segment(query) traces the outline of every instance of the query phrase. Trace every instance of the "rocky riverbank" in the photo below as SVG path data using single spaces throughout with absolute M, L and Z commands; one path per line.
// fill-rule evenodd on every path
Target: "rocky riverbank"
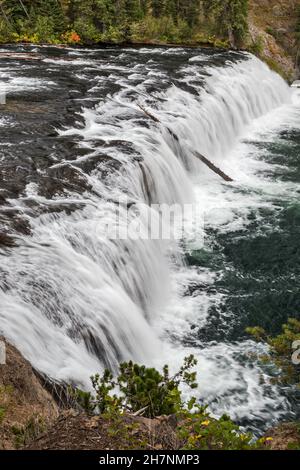
M 287 79 L 291 81 L 299 76 L 299 63 L 297 60 L 297 54 L 299 50 L 299 40 L 296 35 L 298 16 L 299 13 L 297 9 L 298 2 L 291 0 L 290 1 L 284 0 L 277 1 L 271 0 L 250 0 L 249 7 L 249 23 L 250 49 L 263 60 L 268 63 L 268 65 Z
M 0 449 L 5 450 L 21 449 L 28 450 L 94 450 L 122 450 L 126 449 L 177 450 L 182 448 L 186 437 L 178 432 L 182 424 L 176 416 L 163 416 L 151 419 L 131 414 L 117 415 L 105 415 L 97 416 L 89 414 L 75 406 L 66 406 L 66 402 L 58 399 L 57 390 L 54 386 L 52 395 L 41 379 L 15 347 L 6 342 L 6 364 L 0 366 Z M 281 450 L 299 448 L 300 442 L 300 428 L 297 423 L 283 424 L 271 430 L 260 440 L 262 448 L 268 448 L 274 450 Z M 204 444 L 209 448 L 222 448 L 222 442 L 218 442 L 217 435 Z M 209 420 L 201 424 L 208 427 Z
M 50 0 L 31 6 L 30 2 L 25 0 L 22 8 L 19 2 L 2 2 L 2 20 L 0 17 L 0 43 L 18 43 L 79 45 L 87 46 L 111 44 L 193 46 L 247 49 L 266 61 L 270 66 L 291 82 L 299 73 L 299 33 L 300 15 L 298 2 L 294 0 L 271 0 L 205 1 L 191 0 L 187 9 L 180 1 L 175 7 L 173 0 L 165 0 L 159 5 L 153 0 L 142 2 L 133 1 L 122 4 L 93 7 L 93 2 L 58 2 Z
M 23 446 L 27 440 L 33 439 L 50 426 L 59 417 L 60 411 L 54 399 L 43 386 L 31 366 L 18 351 L 18 350 L 6 341 L 6 365 L 0 365 L 0 449 L 4 450 L 15 449 Z

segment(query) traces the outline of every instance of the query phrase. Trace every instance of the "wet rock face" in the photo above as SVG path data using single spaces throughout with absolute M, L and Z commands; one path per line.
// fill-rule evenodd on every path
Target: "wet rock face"
M 128 88 L 128 98 L 135 95 L 135 83 L 138 83 L 140 73 L 146 75 L 152 66 L 147 86 L 149 97 L 158 91 L 151 81 L 152 68 L 158 72 L 165 71 L 175 80 L 180 77 L 180 65 L 186 61 L 185 55 L 176 55 L 176 60 L 167 54 L 155 54 L 149 62 L 149 56 L 141 54 L 138 58 L 130 53 L 124 54 L 117 48 L 76 50 L 53 47 L 45 47 L 17 45 L 7 47 L 0 52 L 0 91 L 6 91 L 6 103 L 0 106 L 1 117 L 0 122 L 1 135 L 0 150 L 0 233 L 14 234 L 20 230 L 24 235 L 23 224 L 18 228 L 13 219 L 9 221 L 8 212 L 17 206 L 18 218 L 23 217 L 28 225 L 28 216 L 33 217 L 54 209 L 41 201 L 32 201 L 32 192 L 47 201 L 61 197 L 68 198 L 71 194 L 76 197 L 85 192 L 92 192 L 88 176 L 97 170 L 100 178 L 104 179 L 119 168 L 121 164 L 113 156 L 120 154 L 131 160 L 143 159 L 128 141 L 124 141 L 111 139 L 109 144 L 100 138 L 83 144 L 83 138 L 79 135 L 60 135 L 59 131 L 69 128 L 81 128 L 86 124 L 81 110 L 101 105 L 102 100 L 106 101 L 124 86 L 123 79 L 128 79 L 128 65 L 133 71 L 134 65 L 138 68 L 137 77 L 132 82 L 132 92 Z M 143 112 L 137 113 L 136 122 L 137 126 L 149 127 L 151 124 Z M 213 60 L 220 66 L 228 60 L 228 55 L 219 52 Z M 160 92 L 172 85 L 171 79 L 163 79 L 160 84 Z M 180 80 L 182 87 L 194 93 L 193 87 Z M 207 61 L 211 60 L 212 51 L 207 50 Z M 56 211 L 65 210 L 65 207 L 56 206 Z
M 45 82 L 45 86 L 51 86 L 51 77 L 47 77 L 46 72 L 41 64 L 39 68 L 35 67 L 36 82 L 37 90 L 33 81 L 32 90 L 15 91 L 9 92 L 6 104 L 1 106 L 1 114 L 3 122 L 1 136 L 1 167 L 0 180 L 2 191 L 6 191 L 6 196 L 13 198 L 18 197 L 24 193 L 26 185 L 33 181 L 39 183 L 39 176 L 50 166 L 55 162 L 70 158 L 71 153 L 70 149 L 76 145 L 75 139 L 59 139 L 56 129 L 74 123 L 75 118 L 81 120 L 76 114 L 80 109 L 80 105 L 74 102 L 69 96 L 68 86 L 62 78 L 62 83 L 55 84 L 55 90 L 39 89 L 39 83 Z M 26 88 L 26 74 L 23 81 Z M 20 64 L 15 64 L 17 69 Z M 32 74 L 32 69 L 28 73 Z M 81 89 L 81 93 L 85 92 Z
M 76 136 L 59 136 L 58 131 L 63 128 L 83 125 L 83 119 L 80 114 L 83 104 L 86 109 L 96 103 L 86 98 L 87 89 L 95 82 L 96 71 L 92 70 L 84 78 L 76 73 L 66 52 L 50 48 L 40 50 L 43 53 L 25 51 L 31 47 L 23 49 L 17 46 L 0 55 L 1 87 L 7 91 L 6 102 L 0 106 L 1 115 L 0 178 L 0 247 L 9 247 L 14 245 L 13 236 L 17 234 L 30 234 L 28 218 L 24 214 L 29 207 L 30 216 L 34 216 L 50 209 L 28 199 L 27 188 L 33 184 L 37 195 L 49 200 L 58 196 L 83 193 L 91 188 L 84 173 L 88 174 L 104 162 L 112 160 L 105 152 L 77 163 L 75 159 L 91 154 L 94 150 L 79 147 L 80 138 Z M 16 200 L 21 200 L 25 210 L 16 209 Z M 61 167 L 55 165 L 65 162 Z M 57 207 L 57 211 L 66 209 Z M 73 162 L 74 166 L 67 162 Z

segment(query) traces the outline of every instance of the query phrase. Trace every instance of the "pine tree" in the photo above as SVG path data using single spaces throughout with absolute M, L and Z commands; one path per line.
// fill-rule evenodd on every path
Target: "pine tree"
M 142 16 L 145 17 L 145 16 L 150 14 L 151 8 L 151 1 L 153 0 L 140 0 L 140 7 L 142 12 Z
M 189 26 L 192 27 L 196 25 L 198 20 L 199 12 L 199 2 L 196 0 L 181 0 L 180 3 L 180 12 L 183 19 L 186 20 Z
M 6 15 L 7 15 L 12 19 L 14 20 L 23 19 L 27 16 L 26 15 L 25 11 L 27 11 L 26 6 L 26 1 L 21 2 L 18 0 L 6 0 L 2 2 L 2 7 Z
M 158 18 L 164 14 L 164 5 L 162 1 L 160 0 L 152 0 L 151 8 L 152 14 L 153 17 Z
M 54 26 L 54 33 L 62 33 L 65 29 L 66 25 L 66 21 L 64 13 L 62 7 L 61 3 L 57 0 L 48 0 L 46 1 L 42 0 L 38 0 L 33 2 L 32 9 L 32 17 L 38 17 L 38 16 L 46 18 L 51 18 Z
M 132 27 L 136 32 L 140 26 L 141 36 L 147 33 L 147 24 L 152 33 L 158 34 L 152 39 L 169 38 L 179 40 L 183 38 L 190 39 L 196 30 L 201 14 L 205 13 L 210 25 L 214 25 L 216 34 L 225 38 L 229 38 L 231 44 L 239 46 L 243 43 L 247 30 L 248 0 L 0 0 L 2 15 L 4 22 L 9 30 L 10 25 L 22 35 L 30 35 L 35 33 L 39 36 L 48 36 L 49 40 L 60 38 L 63 33 L 71 29 L 77 30 L 84 40 L 97 41 L 108 38 L 111 32 L 116 40 L 130 38 Z
M 248 0 L 204 0 L 203 3 L 205 11 L 207 17 L 213 17 L 214 21 L 217 26 L 218 33 L 222 34 L 228 37 L 231 44 L 240 46 L 245 38 L 248 28 Z
M 232 32 L 235 43 L 239 46 L 243 43 L 246 34 L 248 30 L 248 0 L 235 0 L 230 2 L 229 3 L 230 7 L 229 14 L 229 21 L 231 24 Z

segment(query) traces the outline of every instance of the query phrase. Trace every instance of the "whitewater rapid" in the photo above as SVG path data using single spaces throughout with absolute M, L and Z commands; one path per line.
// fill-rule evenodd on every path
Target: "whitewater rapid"
M 5 274 L 0 291 L 0 331 L 28 358 L 35 368 L 53 379 L 75 383 L 86 388 L 90 387 L 89 376 L 107 366 L 115 369 L 119 361 L 129 359 L 159 366 L 169 362 L 174 369 L 190 351 L 198 357 L 199 398 L 208 401 L 216 415 L 225 411 L 237 419 L 253 416 L 263 420 L 271 413 L 274 421 L 289 408 L 275 387 L 267 393 L 260 384 L 263 373 L 246 358 L 242 365 L 235 357 L 258 349 L 250 339 L 238 344 L 224 342 L 190 346 L 181 342 L 194 323 L 205 323 L 210 306 L 219 302 L 224 293 L 203 291 L 200 295 L 186 295 L 187 286 L 204 283 L 213 285 L 217 273 L 210 270 L 189 268 L 184 261 L 184 253 L 189 250 L 189 236 L 181 241 L 110 239 L 105 229 L 113 218 L 116 200 L 129 200 L 137 205 L 162 204 L 192 204 L 199 207 L 205 218 L 204 231 L 202 226 L 194 225 L 193 248 L 201 248 L 206 227 L 225 232 L 246 227 L 248 210 L 265 205 L 264 188 L 270 195 L 292 190 L 267 181 L 257 174 L 257 169 L 264 164 L 250 155 L 249 146 L 245 139 L 272 128 L 272 120 L 279 124 L 298 110 L 298 104 L 285 81 L 252 55 L 232 56 L 223 66 L 206 65 L 206 55 L 194 55 L 180 67 L 178 81 L 171 85 L 160 87 L 167 80 L 166 73 L 150 67 L 157 53 L 141 49 L 133 52 L 137 55 L 150 54 L 147 65 L 118 65 L 116 61 L 112 63 L 95 63 L 89 56 L 76 58 L 76 54 L 85 54 L 70 50 L 69 57 L 83 70 L 79 72 L 84 79 L 84 67 L 91 67 L 108 70 L 107 80 L 118 85 L 119 90 L 104 97 L 92 107 L 82 109 L 81 116 L 84 123 L 57 130 L 61 138 L 75 135 L 80 137 L 79 146 L 91 152 L 86 156 L 79 156 L 71 162 L 59 161 L 53 164 L 54 169 L 77 163 L 103 153 L 102 148 L 119 165 L 103 179 L 100 172 L 83 173 L 88 189 L 82 194 L 72 194 L 65 200 L 79 205 L 79 209 L 68 214 L 55 212 L 55 204 L 65 203 L 61 196 L 46 201 L 38 192 L 35 182 L 29 183 L 22 198 L 10 201 L 30 218 L 31 236 L 18 237 L 18 246 L 2 257 L 1 268 Z M 194 149 L 207 156 L 235 180 L 232 184 L 225 183 L 194 157 Z M 29 201 L 54 208 L 50 211 L 31 219 L 25 206 Z M 45 59 L 45 66 L 62 66 L 70 64 L 69 60 Z M 157 125 L 141 111 L 140 104 L 161 121 Z M 119 216 L 119 225 L 126 224 L 127 208 L 123 204 Z M 117 142 L 127 143 L 131 156 L 119 149 Z M 255 193 L 241 194 L 241 186 L 255 189 Z M 95 94 L 103 86 L 100 82 L 88 91 Z M 186 54 L 184 50 L 169 50 L 169 54 Z M 11 87 L 19 84 L 14 76 Z M 120 54 L 133 54 L 124 49 Z

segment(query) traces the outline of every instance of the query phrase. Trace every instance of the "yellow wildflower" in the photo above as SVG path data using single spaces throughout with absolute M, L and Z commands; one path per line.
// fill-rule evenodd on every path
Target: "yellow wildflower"
M 202 424 L 200 425 L 204 426 L 208 426 L 210 424 L 210 420 L 206 420 L 200 423 Z

